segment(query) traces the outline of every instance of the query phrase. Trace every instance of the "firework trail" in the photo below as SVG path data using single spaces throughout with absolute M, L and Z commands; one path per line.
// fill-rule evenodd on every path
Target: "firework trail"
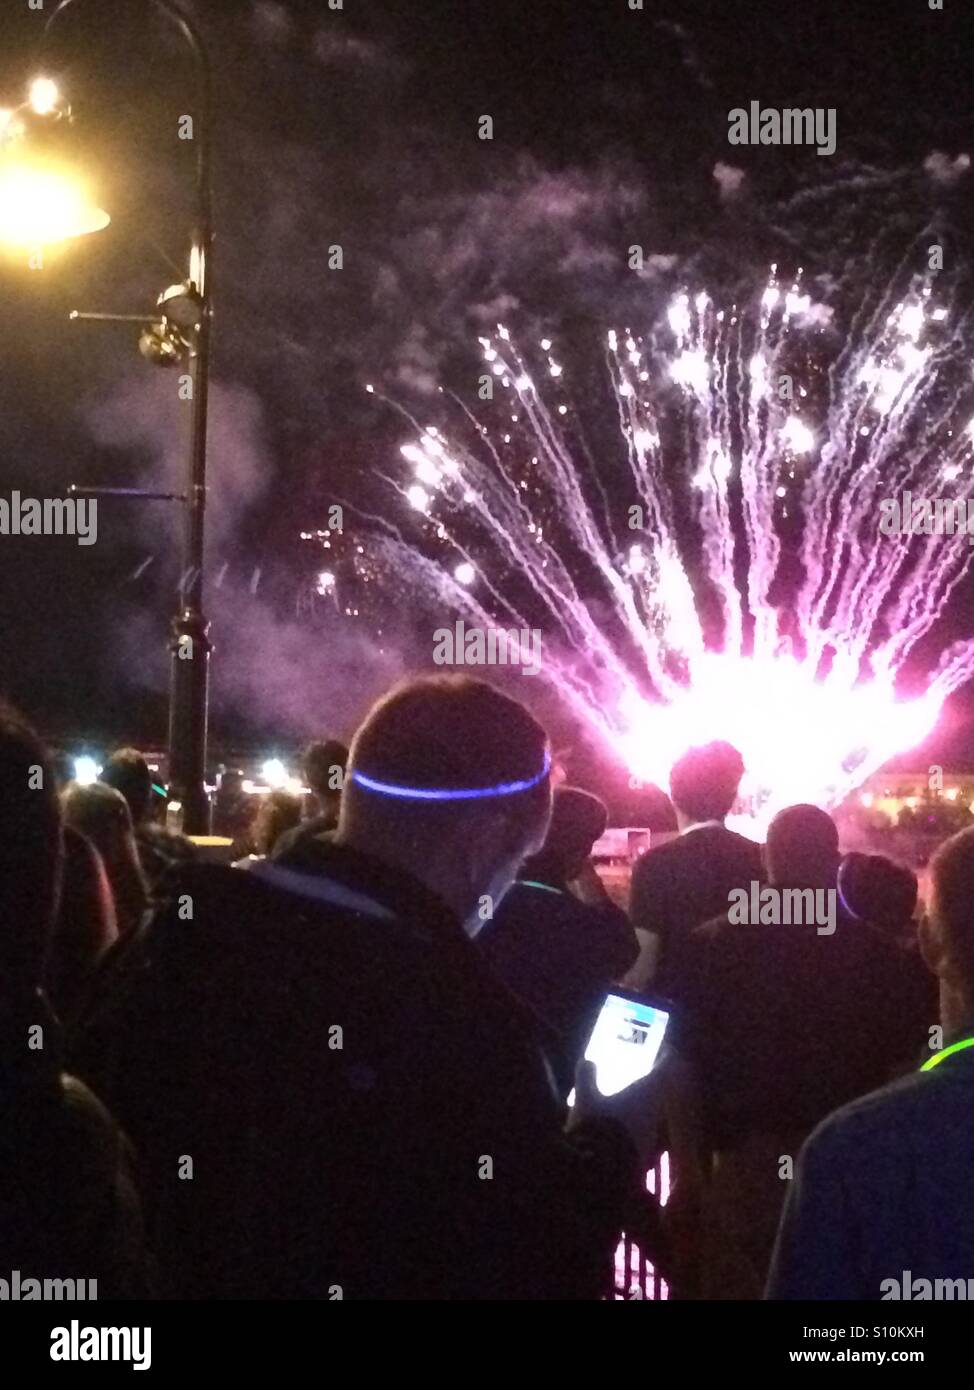
M 896 753 L 923 741 L 935 724 L 945 697 L 974 672 L 974 639 L 944 650 L 919 699 L 897 698 L 896 679 L 916 646 L 935 627 L 972 558 L 967 536 L 880 535 L 880 502 L 910 491 L 918 498 L 970 498 L 972 445 L 962 329 L 925 281 L 866 297 L 846 335 L 835 332 L 832 309 L 813 302 L 798 280 L 784 287 L 773 272 L 754 308 L 722 309 L 705 293 L 676 295 L 662 323 L 644 338 L 609 331 L 605 349 L 626 463 L 593 464 L 564 391 L 563 369 L 550 339 L 541 340 L 529 366 L 504 327 L 480 343 L 504 416 L 489 427 L 458 401 L 462 426 L 448 434 L 410 418 L 415 434 L 400 450 L 410 474 L 388 480 L 421 521 L 425 542 L 415 546 L 392 528 L 370 544 L 370 563 L 473 626 L 542 627 L 545 676 L 634 774 L 664 785 L 673 759 L 689 745 L 722 736 L 740 747 L 749 770 L 744 790 L 759 821 L 795 799 L 833 805 Z

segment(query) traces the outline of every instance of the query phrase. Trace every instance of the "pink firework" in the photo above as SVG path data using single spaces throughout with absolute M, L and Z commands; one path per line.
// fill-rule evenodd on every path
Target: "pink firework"
M 861 306 L 851 332 L 839 335 L 830 309 L 813 301 L 798 281 L 784 288 L 773 274 L 753 310 L 720 309 L 706 293 L 674 297 L 664 323 L 645 338 L 610 331 L 607 358 L 627 467 L 611 479 L 586 456 L 554 344 L 542 338 L 529 366 L 503 327 L 482 342 L 486 379 L 497 396 L 489 428 L 471 410 L 457 435 L 421 425 L 400 451 L 411 474 L 392 481 L 440 549 L 436 559 L 396 537 L 378 543 L 386 561 L 470 624 L 526 628 L 542 614 L 545 677 L 635 776 L 664 785 L 672 762 L 689 745 L 721 737 L 739 747 L 749 770 L 743 791 L 758 821 L 797 799 L 833 806 L 895 754 L 921 743 L 935 726 L 945 698 L 974 673 L 974 640 L 953 642 L 927 674 L 921 697 L 898 696 L 897 679 L 915 647 L 938 624 L 974 553 L 966 535 L 881 534 L 882 502 L 903 496 L 965 500 L 972 495 L 972 441 L 961 335 L 924 281 Z

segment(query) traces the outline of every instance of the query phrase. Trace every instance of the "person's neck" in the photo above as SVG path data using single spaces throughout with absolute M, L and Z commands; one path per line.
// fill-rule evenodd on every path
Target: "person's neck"
M 940 1018 L 945 1035 L 949 1036 L 964 1031 L 974 1034 L 974 997 L 971 992 L 941 978 L 939 987 L 940 1005 Z
M 715 825 L 724 826 L 724 818 L 700 818 L 689 816 L 678 808 L 676 808 L 677 823 L 679 832 L 683 833 L 689 829 L 701 825 Z
M 450 865 L 450 856 L 432 854 L 426 845 L 416 850 L 405 837 L 381 837 L 371 831 L 367 834 L 358 831 L 353 827 L 340 827 L 334 834 L 333 843 L 339 847 L 344 846 L 381 861 L 387 866 L 407 873 L 437 897 L 463 923 L 474 906 Z

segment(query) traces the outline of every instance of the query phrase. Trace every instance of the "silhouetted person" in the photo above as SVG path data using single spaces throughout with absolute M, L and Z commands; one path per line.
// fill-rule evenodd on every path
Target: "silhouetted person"
M 65 825 L 63 874 L 60 897 L 50 943 L 45 974 L 46 991 L 60 1019 L 70 1021 L 84 1000 L 96 963 L 115 941 L 118 934 L 113 895 L 99 851 L 79 832 Z
M 550 813 L 550 753 L 544 732 L 521 705 L 481 682 L 449 676 L 411 681 L 376 704 L 355 737 L 335 836 L 305 841 L 286 863 L 258 864 L 248 873 L 209 864 L 186 871 L 169 910 L 156 915 L 118 961 L 100 1008 L 92 1012 L 79 1051 L 137 1137 L 148 1179 L 150 1224 L 168 1292 L 189 1297 L 297 1297 L 361 1299 L 597 1297 L 603 1292 L 625 1205 L 641 1187 L 637 1154 L 620 1125 L 592 1113 L 591 1087 L 582 1089 L 570 1132 L 538 1047 L 537 1023 L 490 971 L 471 939 L 484 898 L 499 902 L 521 863 L 544 842 Z M 193 1181 L 179 1181 L 179 1154 L 194 1156 Z
M 684 1064 L 673 1094 L 674 1219 L 697 1210 L 699 1218 L 701 1296 L 713 1298 L 761 1298 L 787 1182 L 782 1180 L 781 1162 L 796 1155 L 809 1130 L 838 1105 L 883 1083 L 910 1047 L 903 1021 L 903 979 L 892 945 L 869 924 L 856 920 L 842 906 L 837 892 L 838 834 L 829 815 L 815 806 L 799 805 L 782 810 L 769 825 L 765 853 L 774 910 L 741 922 L 727 914 L 693 931 L 688 958 L 688 985 L 671 1032 L 671 1043 Z
M 911 1059 L 926 1043 L 930 1027 L 936 1024 L 939 1014 L 939 998 L 936 978 L 923 962 L 915 917 L 918 899 L 918 880 L 912 869 L 883 855 L 851 853 L 844 857 L 839 869 L 838 888 L 845 909 L 857 920 L 869 923 L 892 943 L 903 978 L 903 1029 L 910 1043 L 904 1054 Z
M 156 822 L 153 816 L 153 782 L 151 770 L 144 756 L 135 748 L 122 748 L 112 753 L 99 774 L 98 780 L 122 793 L 129 807 L 141 867 L 150 891 L 154 891 L 173 866 L 195 857 L 195 847 L 189 839 Z
M 57 908 L 62 868 L 61 819 L 53 769 L 35 734 L 10 710 L 0 705 L 0 1115 L 0 1247 L 5 1272 L 19 1270 L 23 1278 L 96 1280 L 98 1299 L 146 1296 L 145 1265 L 139 1207 L 131 1179 L 125 1142 L 107 1111 L 81 1083 L 61 1070 L 59 1028 L 40 989 L 51 928 Z
M 301 798 L 283 789 L 276 789 L 261 797 L 251 831 L 252 852 L 246 857 L 236 861 L 235 867 L 250 868 L 266 859 L 271 853 L 281 837 L 299 825 L 301 820 Z
M 303 821 L 298 826 L 284 830 L 273 850 L 274 859 L 282 859 L 304 841 L 335 830 L 338 824 L 343 782 L 348 759 L 348 748 L 335 739 L 313 742 L 306 751 L 303 760 L 303 771 L 317 807 L 316 813 Z
M 724 821 L 733 806 L 745 767 L 738 751 L 725 742 L 716 742 L 689 750 L 674 764 L 669 787 L 681 835 L 649 851 L 635 865 L 632 876 L 629 915 L 633 926 L 649 934 L 649 944 L 644 947 L 628 981 L 639 989 L 648 984 L 664 995 L 679 997 L 684 981 L 687 944 L 692 929 L 727 909 L 729 892 L 763 876 L 760 846 L 725 827 Z
M 970 1201 L 971 1137 L 974 1127 L 974 882 L 974 830 L 964 830 L 942 845 L 931 862 L 931 907 L 919 930 L 924 959 L 939 981 L 942 1038 L 934 1037 L 923 1068 L 839 1110 L 820 1125 L 803 1149 L 787 1201 L 769 1283 L 769 1298 L 878 1300 L 884 1297 L 967 1297 L 974 1253 L 974 1204 Z M 961 1291 L 935 1293 L 935 1280 L 962 1281 Z M 902 1289 L 907 1281 L 929 1281 L 926 1293 Z
M 126 801 L 121 793 L 101 782 L 85 785 L 71 783 L 62 793 L 62 804 L 65 823 L 81 833 L 95 846 L 104 864 L 111 887 L 119 935 L 124 935 L 136 926 L 149 903 L 148 889 L 142 871 L 134 836 L 131 815 Z
M 592 846 L 604 832 L 608 820 L 605 805 L 597 798 L 576 788 L 560 787 L 554 792 L 552 821 L 542 850 L 523 865 L 517 880 L 485 922 L 476 940 L 493 968 L 504 982 L 552 1027 L 558 1038 L 555 1062 L 561 1091 L 566 1097 L 574 1083 L 574 1072 L 608 987 L 619 980 L 634 961 L 639 947 L 625 914 L 611 902 L 590 860 Z

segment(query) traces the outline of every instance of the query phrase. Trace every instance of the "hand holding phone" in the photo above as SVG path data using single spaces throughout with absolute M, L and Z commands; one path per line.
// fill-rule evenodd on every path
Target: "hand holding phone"
M 670 1018 L 669 1008 L 644 996 L 614 988 L 606 996 L 585 1049 L 584 1059 L 593 1064 L 595 1071 L 595 1085 L 600 1096 L 613 1097 L 650 1074 L 658 1058 Z M 575 1104 L 575 1090 L 568 1097 L 569 1107 Z

